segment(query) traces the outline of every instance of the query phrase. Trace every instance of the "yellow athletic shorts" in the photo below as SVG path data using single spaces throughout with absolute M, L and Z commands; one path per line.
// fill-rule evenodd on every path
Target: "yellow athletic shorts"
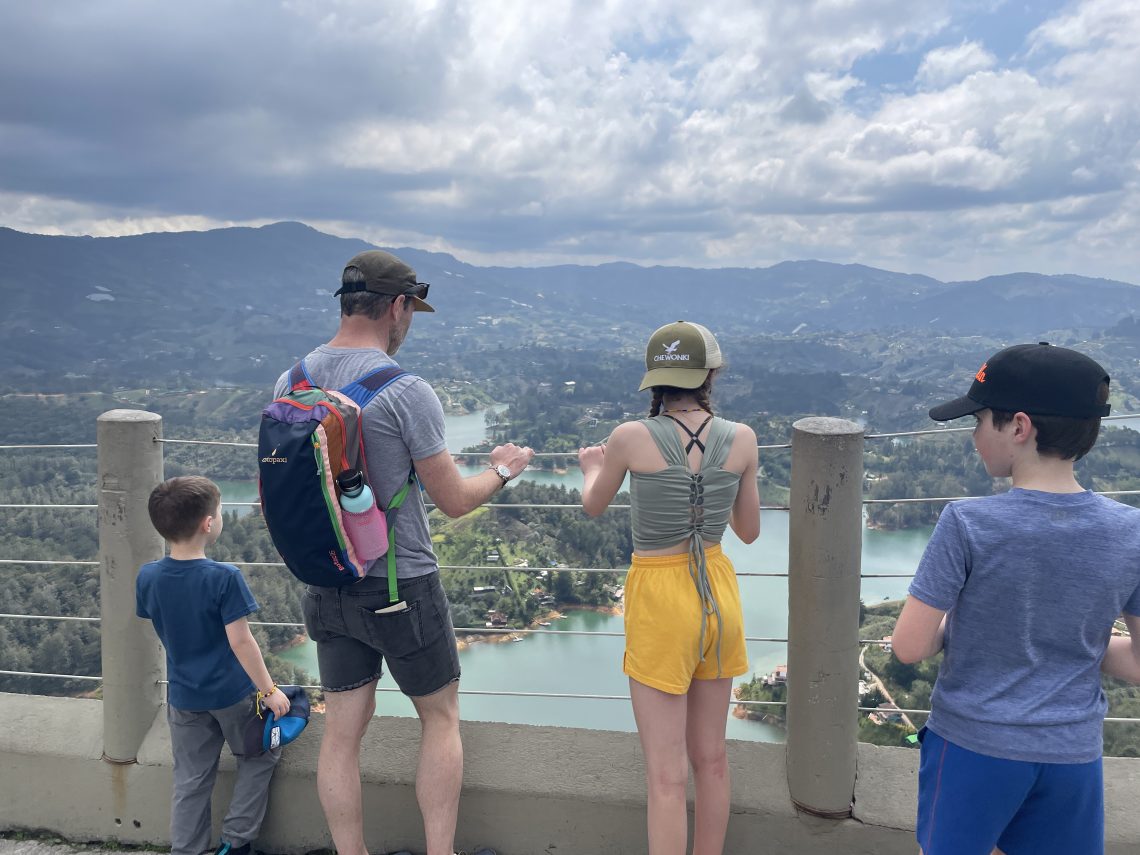
M 701 601 L 688 568 L 689 554 L 647 557 L 634 555 L 625 585 L 624 612 L 626 644 L 623 665 L 624 673 L 643 684 L 673 694 L 685 694 L 692 680 L 740 676 L 748 671 L 741 602 L 734 567 L 720 546 L 706 547 L 708 579 L 720 612 L 720 622 L 715 615 L 708 616 L 703 639 L 701 635 Z M 718 675 L 717 650 L 718 639 L 720 643 L 720 670 Z

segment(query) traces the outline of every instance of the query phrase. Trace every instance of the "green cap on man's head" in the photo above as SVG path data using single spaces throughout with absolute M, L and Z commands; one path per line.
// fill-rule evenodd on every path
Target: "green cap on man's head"
M 418 283 L 415 271 L 398 257 L 381 250 L 369 250 L 357 254 L 346 264 L 345 273 L 354 268 L 363 277 L 363 281 L 346 284 L 342 273 L 342 287 L 336 291 L 334 296 L 363 291 L 386 295 L 407 295 L 413 302 L 415 311 L 435 312 L 434 308 L 424 300 L 428 292 L 429 283 Z

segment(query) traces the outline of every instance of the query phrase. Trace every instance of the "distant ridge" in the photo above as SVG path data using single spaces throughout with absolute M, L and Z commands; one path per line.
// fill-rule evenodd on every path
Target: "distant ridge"
M 17 384 L 70 374 L 123 377 L 123 382 L 155 375 L 201 377 L 208 381 L 262 383 L 335 329 L 337 306 L 331 295 L 345 261 L 370 243 L 328 235 L 296 221 L 261 226 L 106 238 L 34 235 L 0 227 L 0 352 Z M 447 254 L 404 247 L 394 249 L 429 283 L 437 315 L 421 322 L 439 335 L 416 337 L 417 347 L 430 348 L 483 316 L 496 322 L 479 332 L 478 346 L 516 345 L 529 339 L 573 348 L 618 346 L 597 333 L 623 325 L 637 334 L 676 318 L 695 317 L 728 336 L 884 332 L 910 329 L 945 335 L 990 334 L 1029 339 L 1057 329 L 1103 330 L 1140 313 L 1140 289 L 1130 283 L 1065 274 L 1014 273 L 968 282 L 942 282 L 926 275 L 898 273 L 861 265 L 804 260 L 783 262 L 766 268 L 701 269 L 616 263 L 532 268 L 474 266 Z

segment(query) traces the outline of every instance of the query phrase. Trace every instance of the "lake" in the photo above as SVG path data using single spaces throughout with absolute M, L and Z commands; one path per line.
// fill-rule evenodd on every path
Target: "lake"
M 621 671 L 623 638 L 608 636 L 556 636 L 563 631 L 623 632 L 622 617 L 588 611 L 570 611 L 566 620 L 553 620 L 551 636 L 532 635 L 517 643 L 476 643 L 461 652 L 462 690 L 505 691 L 628 695 L 628 681 Z M 629 701 L 463 695 L 460 702 L 465 719 L 635 731 Z M 763 511 L 760 538 L 746 546 L 728 530 L 722 544 L 739 572 L 787 572 L 789 514 L 777 511 Z M 786 638 L 787 628 L 787 579 L 742 577 L 740 584 L 747 636 Z M 895 531 L 863 531 L 863 573 L 913 573 L 930 534 L 930 529 Z M 486 432 L 483 414 L 447 417 L 448 446 L 454 451 L 479 443 Z M 748 642 L 752 672 L 765 673 L 786 662 L 786 644 L 772 642 Z M 863 600 L 868 603 L 905 597 L 908 578 L 863 579 Z M 783 731 L 778 727 L 729 717 L 728 737 L 764 741 L 783 741 Z M 251 481 L 220 482 L 227 510 L 249 513 L 249 507 L 231 507 L 228 503 L 257 501 L 256 484 Z M 581 475 L 576 465 L 564 474 L 528 470 L 522 479 L 580 489 Z M 415 715 L 410 702 L 396 691 L 377 694 L 379 715 Z M 280 654 L 316 675 L 315 646 L 308 642 Z M 380 683 L 381 690 L 395 686 L 386 676 Z M 764 451 L 764 455 L 790 454 L 790 450 Z M 467 473 L 479 472 L 481 467 L 460 467 Z M 608 513 L 628 513 L 618 508 Z M 582 513 L 572 508 L 565 513 Z

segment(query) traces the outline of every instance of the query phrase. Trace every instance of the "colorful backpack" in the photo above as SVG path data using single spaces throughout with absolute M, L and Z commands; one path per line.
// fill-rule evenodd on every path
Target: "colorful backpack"
M 289 371 L 290 391 L 263 409 L 258 441 L 259 489 L 262 509 L 270 537 L 289 570 L 301 581 L 315 586 L 336 587 L 363 579 L 366 571 L 345 530 L 336 478 L 343 470 L 358 468 L 367 476 L 360 412 L 385 388 L 406 373 L 397 365 L 385 366 L 336 391 L 327 391 L 313 383 L 302 360 Z M 415 479 L 414 468 L 407 482 L 385 509 L 390 513 L 401 505 Z M 395 537 L 392 531 L 387 557 L 390 589 L 395 587 Z M 390 531 L 396 521 L 389 517 Z

